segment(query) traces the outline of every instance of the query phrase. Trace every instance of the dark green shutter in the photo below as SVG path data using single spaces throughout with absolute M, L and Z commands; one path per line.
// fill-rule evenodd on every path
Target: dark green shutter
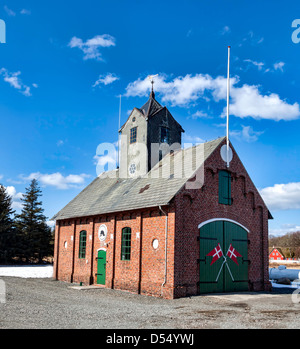
M 219 202 L 220 204 L 231 205 L 232 201 L 231 196 L 231 174 L 227 171 L 220 171 L 219 174 Z

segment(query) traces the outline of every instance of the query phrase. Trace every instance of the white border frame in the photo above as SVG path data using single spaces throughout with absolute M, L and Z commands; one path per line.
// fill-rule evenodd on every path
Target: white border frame
M 101 225 L 98 230 L 98 238 L 101 242 L 105 242 L 107 240 L 108 234 L 108 229 L 106 225 L 105 224 L 101 224 Z M 101 239 L 100 236 L 100 232 L 101 228 L 104 228 L 106 234 L 105 235 L 105 239 Z
M 248 232 L 246 233 L 250 233 L 250 230 L 238 222 L 230 219 L 224 218 L 213 218 L 215 219 L 211 219 L 201 223 L 201 224 L 198 225 L 198 229 L 199 229 L 205 225 L 215 221 L 225 221 L 233 223 L 240 226 L 241 227 L 245 230 Z

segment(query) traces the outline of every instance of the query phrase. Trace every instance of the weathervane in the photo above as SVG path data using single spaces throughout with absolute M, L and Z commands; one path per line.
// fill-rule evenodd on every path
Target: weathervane
M 155 83 L 154 79 L 157 75 L 158 77 L 158 74 L 154 75 L 149 75 L 148 78 L 150 81 L 152 85 L 152 94 L 154 91 L 154 83 Z

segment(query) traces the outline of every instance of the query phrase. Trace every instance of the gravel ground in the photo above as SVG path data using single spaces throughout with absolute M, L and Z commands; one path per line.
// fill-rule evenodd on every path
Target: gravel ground
M 190 329 L 213 328 L 300 328 L 300 303 L 292 303 L 291 289 L 273 289 L 273 293 L 248 293 L 213 295 L 189 297 L 175 300 L 169 300 L 132 294 L 127 292 L 102 288 L 74 289 L 71 284 L 61 282 L 50 279 L 24 279 L 12 277 L 1 277 L 0 281 L 5 282 L 6 294 L 6 303 L 0 304 L 0 329 L 78 329 L 82 328 L 115 329 Z

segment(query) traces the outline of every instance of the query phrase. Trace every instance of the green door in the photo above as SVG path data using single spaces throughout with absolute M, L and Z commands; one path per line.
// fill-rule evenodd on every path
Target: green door
M 226 247 L 226 255 L 228 250 L 231 245 L 232 257 L 230 251 L 226 257 L 228 268 L 226 267 L 225 271 L 224 280 L 224 291 L 227 292 L 244 291 L 248 291 L 248 246 L 247 231 L 240 226 L 236 224 L 229 222 L 224 221 L 224 253 Z M 235 257 L 237 254 L 241 256 Z M 231 256 L 232 258 L 228 257 Z
M 223 261 L 221 257 L 212 264 L 212 256 L 207 256 L 207 254 L 220 244 L 220 246 L 223 246 L 223 223 L 219 221 L 210 223 L 204 226 L 200 229 L 200 293 L 221 292 L 223 291 L 223 273 L 218 279 L 217 277 Z
M 98 263 L 97 268 L 97 284 L 105 285 L 106 273 L 106 251 L 100 250 L 99 252 L 98 250 L 98 255 L 97 259 Z
M 248 290 L 248 248 L 247 231 L 240 226 L 231 222 L 225 221 L 214 221 L 203 226 L 200 230 L 200 293 L 210 293 L 225 292 L 244 291 Z

